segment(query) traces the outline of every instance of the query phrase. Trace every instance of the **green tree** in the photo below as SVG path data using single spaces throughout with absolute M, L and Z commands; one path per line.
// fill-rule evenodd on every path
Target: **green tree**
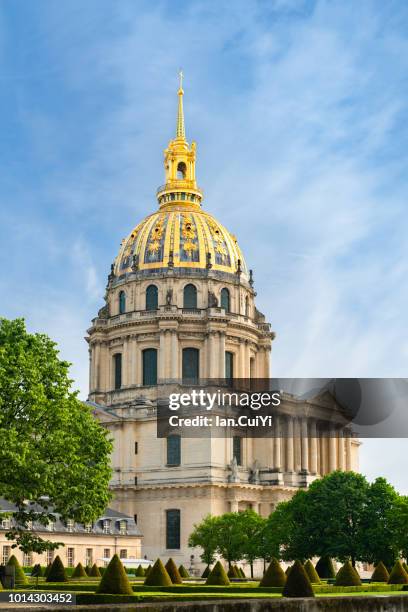
M 82 524 L 96 519 L 104 510 L 110 498 L 108 487 L 111 474 L 110 461 L 111 444 L 105 431 L 92 416 L 91 409 L 79 400 L 76 393 L 71 390 L 72 381 L 68 377 L 69 364 L 59 358 L 56 344 L 43 334 L 29 334 L 22 319 L 11 321 L 0 318 L 0 495 L 17 506 L 17 511 L 13 513 L 13 526 L 7 534 L 8 540 L 14 540 L 22 551 L 41 553 L 60 545 L 43 539 L 33 530 L 27 530 L 28 523 L 46 525 L 52 518 L 51 510 L 60 514 L 64 520 L 70 518 Z
M 263 537 L 266 520 L 257 513 L 251 509 L 248 509 L 238 514 L 240 514 L 239 520 L 241 524 L 242 532 L 242 556 L 250 565 L 251 578 L 253 578 L 253 564 L 256 559 L 263 558 L 263 546 L 264 542 Z
M 359 559 L 375 565 L 382 561 L 390 568 L 394 563 L 399 554 L 398 530 L 393 522 L 397 512 L 399 496 L 393 487 L 383 478 L 377 478 L 368 488 L 366 504 L 362 511 L 360 519 L 359 540 L 360 550 Z
M 308 536 L 309 557 L 327 555 L 343 562 L 350 558 L 354 567 L 356 559 L 361 559 L 361 544 L 362 520 L 367 504 L 369 485 L 364 476 L 353 472 L 334 471 L 328 475 L 312 483 L 306 493 L 307 500 L 302 529 Z
M 229 512 L 231 513 L 226 513 L 216 518 L 216 527 L 217 551 L 225 560 L 230 568 L 233 563 L 242 559 L 244 554 L 243 545 L 245 537 L 243 530 L 244 521 L 242 519 L 242 513 L 236 512 Z
M 217 517 L 210 515 L 205 516 L 201 523 L 194 525 L 194 531 L 190 534 L 188 542 L 189 547 L 198 547 L 202 549 L 202 553 L 200 555 L 201 560 L 208 566 L 214 563 L 217 546 Z
M 391 528 L 396 540 L 396 546 L 401 557 L 408 559 L 408 532 L 407 528 L 408 522 L 408 496 L 399 496 L 394 505 L 394 510 L 389 519 L 390 520 Z M 387 566 L 392 567 L 392 563 Z

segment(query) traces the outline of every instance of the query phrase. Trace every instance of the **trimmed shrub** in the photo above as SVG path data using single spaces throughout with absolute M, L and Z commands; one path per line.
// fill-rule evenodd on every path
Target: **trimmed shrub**
M 304 565 L 305 570 L 312 584 L 313 583 L 320 584 L 320 578 L 315 568 L 310 560 L 307 560 Z
M 52 566 L 52 563 L 49 563 L 46 567 L 44 571 L 44 577 L 47 578 L 50 570 Z
M 54 560 L 51 566 L 47 575 L 46 582 L 67 582 L 68 578 L 63 564 L 59 556 L 57 555 Z
M 149 564 L 150 565 L 146 568 L 145 572 L 145 576 L 146 578 L 149 574 L 152 568 L 153 567 Z
M 87 578 L 88 576 L 84 568 L 80 562 L 79 562 L 75 568 L 72 574 L 71 573 L 71 578 Z
M 276 558 L 272 558 L 272 559 L 259 584 L 259 587 L 282 587 L 286 584 L 287 577 L 281 566 Z
M 115 554 L 109 563 L 103 575 L 96 591 L 97 593 L 114 594 L 120 594 L 129 595 L 134 594 L 126 572 L 117 554 Z
M 224 568 L 220 562 L 221 561 L 217 561 L 215 565 L 209 574 L 206 580 L 206 585 L 217 585 L 226 586 L 230 585 L 230 581 L 226 573 Z
M 211 571 L 211 569 L 209 565 L 207 565 L 201 577 L 203 578 L 207 578 Z
M 339 570 L 336 576 L 335 585 L 338 586 L 360 586 L 361 584 L 360 576 L 349 560 L 347 560 L 344 564 Z
M 161 560 L 157 559 L 153 566 L 147 575 L 144 582 L 144 586 L 170 586 L 173 584 L 171 579 L 168 573 Z
M 401 561 L 397 560 L 391 572 L 388 580 L 388 584 L 408 584 L 408 575 L 402 565 Z
M 242 567 L 237 568 L 239 569 L 240 574 L 241 578 L 246 579 L 246 576 L 244 570 L 243 571 Z
M 227 574 L 228 578 L 232 579 L 236 579 L 240 577 L 235 566 L 233 565 L 231 565 L 231 566 L 228 570 Z
M 190 576 L 186 568 L 181 564 L 178 569 L 179 573 L 182 578 L 190 578 Z
M 371 582 L 383 582 L 387 583 L 389 579 L 389 572 L 381 560 L 375 567 L 375 568 L 371 577 Z
M 140 577 L 144 577 L 145 575 L 145 571 L 141 565 L 139 563 L 139 565 L 134 572 L 135 576 Z
M 285 571 L 286 578 L 288 576 L 292 568 L 292 566 L 288 566 Z
M 403 567 L 408 574 L 408 564 L 405 562 L 402 563 Z
M 315 597 L 311 583 L 302 563 L 298 560 L 296 560 L 287 577 L 286 583 L 283 589 L 282 595 L 285 597 Z
M 182 584 L 182 579 L 175 563 L 172 558 L 169 558 L 165 566 L 165 568 L 173 584 Z
M 30 575 L 33 577 L 41 577 L 43 574 L 42 569 L 40 564 L 35 564 L 33 567 Z
M 88 576 L 91 577 L 93 577 L 100 578 L 102 575 L 96 563 L 94 563 L 91 568 L 89 568 Z
M 321 579 L 331 579 L 336 577 L 336 573 L 334 567 L 332 559 L 328 556 L 323 556 L 317 561 L 315 568 L 317 573 Z
M 14 554 L 9 559 L 7 563 L 7 566 L 14 566 L 15 570 L 15 584 L 27 584 L 28 580 L 20 564 Z

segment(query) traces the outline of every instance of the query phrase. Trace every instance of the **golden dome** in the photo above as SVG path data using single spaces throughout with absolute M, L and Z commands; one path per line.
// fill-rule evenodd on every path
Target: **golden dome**
M 185 137 L 183 102 L 182 73 L 180 73 L 180 86 L 178 92 L 178 106 L 176 136 L 169 144 L 164 152 L 165 184 L 158 189 L 157 196 L 160 209 L 143 220 L 122 243 L 120 252 L 115 262 L 114 271 L 116 276 L 141 270 L 160 270 L 168 268 L 206 270 L 212 269 L 221 272 L 242 275 L 248 281 L 248 271 L 235 237 L 231 234 L 212 216 L 201 209 L 202 191 L 197 185 L 195 175 L 196 145 L 193 141 L 190 147 Z
M 240 268 L 244 277 L 248 277 L 246 265 L 235 237 L 212 216 L 196 205 L 174 205 L 169 208 L 161 209 L 144 219 L 123 242 L 115 264 L 115 274 L 119 276 L 136 270 L 158 270 L 166 268 L 185 269 L 210 269 L 235 275 Z

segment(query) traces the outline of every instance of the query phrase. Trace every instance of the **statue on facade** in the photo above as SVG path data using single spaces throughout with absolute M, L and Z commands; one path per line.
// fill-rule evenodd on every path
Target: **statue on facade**
M 136 272 L 139 268 L 139 257 L 136 253 L 132 258 L 132 271 Z
M 166 305 L 169 306 L 172 304 L 173 293 L 173 289 L 169 288 L 166 293 Z
M 230 471 L 231 469 L 231 474 L 229 475 L 228 480 L 230 482 L 238 482 L 239 478 L 238 473 L 238 466 L 236 457 L 234 456 L 229 467 Z
M 218 301 L 216 296 L 213 291 L 208 291 L 208 307 L 210 308 L 214 307 L 218 307 Z
M 254 484 L 258 484 L 259 482 L 259 474 L 260 470 L 259 467 L 259 463 L 256 459 L 253 464 L 252 468 L 250 468 L 249 481 L 250 483 Z

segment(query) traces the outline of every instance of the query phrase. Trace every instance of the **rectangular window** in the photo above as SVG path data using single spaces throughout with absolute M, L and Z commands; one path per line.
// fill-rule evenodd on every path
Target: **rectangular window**
M 93 564 L 93 549 L 91 548 L 87 548 L 86 551 L 85 562 L 87 567 L 91 567 Z
M 138 520 L 138 515 L 136 514 L 134 514 L 134 521 L 136 525 Z
M 6 530 L 10 529 L 10 519 L 8 518 L 3 518 L 1 521 L 1 529 L 5 529 Z
M 68 549 L 67 547 L 67 563 L 68 567 L 74 567 L 74 559 L 75 561 L 74 554 L 74 548 L 69 547 Z
M 166 549 L 180 549 L 180 510 L 176 509 L 172 509 L 170 510 L 166 510 Z
M 120 559 L 127 559 L 127 549 L 121 549 L 120 552 Z
M 33 557 L 32 553 L 25 553 L 23 556 L 23 566 L 25 567 L 29 567 L 33 565 Z
M 238 465 L 242 465 L 242 438 L 239 436 L 234 436 L 233 439 L 233 456 L 236 460 Z
M 135 442 L 134 449 L 135 454 L 138 454 L 138 442 Z
M 122 355 L 119 353 L 114 355 L 114 388 L 116 389 L 120 389 L 122 385 Z
M 105 558 L 104 564 L 105 568 L 107 566 L 110 560 L 111 554 L 110 555 L 110 550 L 109 548 L 105 548 L 104 551 L 104 560 Z
M 138 484 L 138 478 L 136 475 L 134 478 L 134 485 L 137 486 Z
M 184 348 L 182 352 L 182 374 L 183 384 L 196 384 L 199 379 L 199 350 L 194 348 Z
M 110 527 L 111 527 L 109 519 L 105 519 L 103 522 L 103 533 L 106 534 L 110 534 L 111 530 Z
M 148 386 L 157 385 L 157 350 L 153 348 L 142 350 L 143 385 Z
M 5 565 L 6 565 L 8 561 L 10 556 L 11 546 L 5 545 L 7 546 L 3 546 L 2 551 L 2 564 Z
M 181 437 L 178 435 L 169 435 L 167 438 L 167 466 L 179 466 L 181 463 Z
M 86 533 L 91 533 L 92 531 L 92 523 L 87 523 L 84 525 L 84 529 Z
M 231 383 L 233 380 L 233 366 L 234 356 L 232 352 L 226 351 L 225 354 L 225 378 L 227 383 Z
M 68 519 L 67 522 L 67 528 L 68 532 L 73 532 L 74 530 L 74 523 L 73 519 Z
M 46 527 L 47 531 L 54 531 L 55 524 L 54 521 L 51 520 L 47 523 Z
M 46 560 L 47 566 L 53 562 L 54 558 L 54 550 L 47 550 L 46 553 Z

